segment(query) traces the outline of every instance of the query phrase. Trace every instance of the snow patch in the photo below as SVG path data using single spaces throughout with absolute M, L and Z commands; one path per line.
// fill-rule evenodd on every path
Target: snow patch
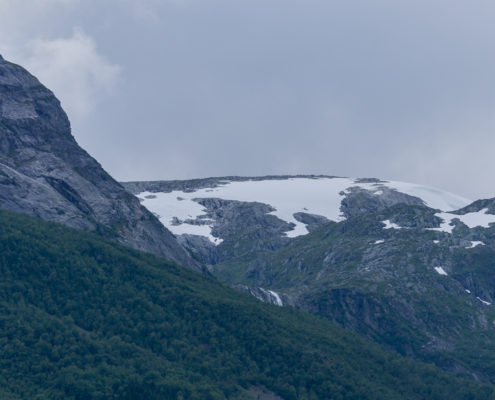
M 479 301 L 486 305 L 491 305 L 491 303 L 480 298 L 481 297 L 476 297 Z
M 485 246 L 485 243 L 481 241 L 471 241 L 469 246 L 465 248 L 468 249 L 473 248 L 479 246 Z
M 390 220 L 386 220 L 381 222 L 386 226 L 382 229 L 402 229 L 402 227 L 394 223 L 393 224 Z
M 471 294 L 471 291 L 467 289 L 465 289 L 466 293 Z
M 386 186 L 406 194 L 420 198 L 428 207 L 445 211 L 453 211 L 464 207 L 472 203 L 472 201 L 468 199 L 443 190 L 427 186 L 420 185 L 402 182 L 391 181 Z
M 445 270 L 441 267 L 434 267 L 434 268 L 438 274 L 446 276 L 448 275 Z
M 442 231 L 440 232 L 452 233 L 453 228 L 452 221 L 458 219 L 467 226 L 471 229 L 478 226 L 485 228 L 489 228 L 490 224 L 495 223 L 495 215 L 491 214 L 487 214 L 488 209 L 486 208 L 476 212 L 469 213 L 462 215 L 458 215 L 450 213 L 444 212 L 434 214 L 439 217 L 443 220 L 442 224 L 437 228 L 429 228 L 429 230 Z
M 436 244 L 440 243 L 440 241 L 438 240 L 433 240 L 433 243 Z
M 153 198 L 148 191 L 138 194 L 142 204 L 156 215 L 162 224 L 174 234 L 179 235 L 186 234 L 203 236 L 208 238 L 214 245 L 219 245 L 223 240 L 212 235 L 212 226 L 214 221 L 206 219 L 205 224 L 191 224 L 188 220 L 194 221 L 199 217 L 205 215 L 206 209 L 198 203 L 191 200 L 187 202 L 185 198 L 178 199 L 177 193 L 170 197 L 171 193 L 153 193 Z
M 382 239 L 381 240 L 377 240 L 372 244 L 380 244 L 385 242 L 386 241 Z

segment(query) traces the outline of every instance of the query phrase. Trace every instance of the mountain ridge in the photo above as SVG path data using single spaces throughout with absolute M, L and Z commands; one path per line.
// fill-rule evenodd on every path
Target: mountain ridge
M 71 133 L 70 123 L 54 94 L 23 68 L 2 59 L 0 63 L 0 208 L 26 213 L 81 229 L 96 231 L 139 249 L 152 252 L 174 261 L 198 269 L 202 269 L 176 241 L 172 234 L 130 195 L 85 151 L 79 147 Z
M 347 178 L 328 175 L 272 175 L 257 177 L 219 177 L 178 181 L 121 182 L 124 187 L 139 198 L 144 205 L 158 215 L 164 225 L 177 235 L 186 234 L 204 236 L 217 245 L 223 240 L 220 236 L 212 234 L 218 227 L 217 216 L 208 216 L 216 207 L 212 203 L 210 208 L 204 203 L 213 199 L 220 201 L 256 202 L 267 205 L 272 208 L 264 213 L 273 215 L 289 224 L 289 228 L 284 232 L 287 237 L 294 237 L 308 232 L 305 225 L 314 225 L 318 221 L 338 221 L 348 217 L 382 209 L 401 203 L 413 205 L 424 205 L 443 211 L 451 212 L 469 205 L 473 201 L 448 192 L 425 186 L 400 182 L 388 181 L 372 178 Z M 333 203 L 330 208 L 324 201 Z M 204 208 L 198 208 L 195 203 L 200 204 Z M 211 234 L 206 233 L 209 225 Z M 302 219 L 312 222 L 307 224 Z M 193 217 L 188 216 L 193 211 Z M 183 211 L 181 216 L 179 208 Z

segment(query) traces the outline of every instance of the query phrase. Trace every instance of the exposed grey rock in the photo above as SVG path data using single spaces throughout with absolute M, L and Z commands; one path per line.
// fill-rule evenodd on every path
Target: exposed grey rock
M 469 213 L 481 211 L 483 209 L 487 209 L 487 213 L 490 214 L 495 214 L 495 199 L 493 198 L 491 199 L 482 199 L 478 200 L 467 206 L 459 210 L 452 212 L 459 215 L 461 215 Z
M 341 210 L 344 216 L 348 218 L 362 215 L 366 215 L 383 210 L 397 204 L 416 205 L 422 206 L 424 203 L 420 198 L 408 195 L 383 186 L 379 187 L 381 194 L 374 194 L 373 192 L 357 187 L 351 187 L 341 203 Z M 365 182 L 369 182 L 368 178 Z
M 34 77 L 21 67 L 0 59 L 0 207 L 8 210 L 25 213 L 77 228 L 99 232 L 137 249 L 154 253 L 181 264 L 200 269 L 199 263 L 195 262 L 153 215 L 142 206 L 136 198 L 124 190 L 122 186 L 106 173 L 98 163 L 78 146 L 72 135 L 69 121 L 55 96 Z
M 335 178 L 338 176 L 322 175 L 268 175 L 264 176 L 250 177 L 231 176 L 184 180 L 158 181 L 142 181 L 120 182 L 131 194 L 138 194 L 145 191 L 154 192 L 161 192 L 168 193 L 174 191 L 194 192 L 194 191 L 205 188 L 215 188 L 227 182 L 263 181 L 266 180 L 277 180 L 295 178 L 310 178 L 314 179 L 321 178 Z
M 212 231 L 213 236 L 221 238 L 225 241 L 218 246 L 215 258 L 208 263 L 213 264 L 244 254 L 249 253 L 253 254 L 261 250 L 274 250 L 285 246 L 289 241 L 284 232 L 291 230 L 294 226 L 269 213 L 275 210 L 272 206 L 263 203 L 253 202 L 246 202 L 213 198 L 204 198 L 194 200 L 206 208 L 206 218 L 213 220 L 214 224 Z M 195 253 L 199 249 L 192 248 Z
M 320 228 L 326 224 L 330 222 L 326 217 L 320 215 L 310 214 L 311 213 L 297 212 L 299 213 L 294 213 L 294 217 L 296 220 L 305 224 L 308 232 L 312 232 Z
M 207 265 L 216 263 L 218 259 L 218 247 L 214 244 L 207 238 L 203 236 L 195 235 L 184 234 L 182 235 L 178 235 L 177 238 L 178 242 L 185 248 L 191 249 L 200 262 Z
M 383 183 L 386 181 L 379 180 L 381 179 L 373 178 L 358 178 L 357 180 L 356 178 L 356 183 Z

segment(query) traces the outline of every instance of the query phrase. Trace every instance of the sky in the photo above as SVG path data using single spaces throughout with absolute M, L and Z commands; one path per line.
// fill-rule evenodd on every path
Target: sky
M 435 186 L 472 199 L 495 197 L 495 23 L 495 3 L 491 0 L 341 0 L 0 0 L 0 55 L 25 67 L 56 94 L 70 118 L 75 139 L 117 179 L 122 181 L 137 180 L 182 179 L 224 175 L 319 174 L 400 180 Z

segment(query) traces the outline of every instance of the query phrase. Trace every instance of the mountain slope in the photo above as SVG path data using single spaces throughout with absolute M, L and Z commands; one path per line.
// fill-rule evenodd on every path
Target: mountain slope
M 211 271 L 222 280 L 273 304 L 286 304 L 321 315 L 405 355 L 435 363 L 445 369 L 466 374 L 478 379 L 495 382 L 495 313 L 493 304 L 495 299 L 495 229 L 494 200 L 470 201 L 448 193 L 415 185 L 369 179 L 321 177 L 263 177 L 252 179 L 217 178 L 182 182 L 157 182 L 124 184 L 130 190 L 137 191 L 143 203 L 162 218 L 162 207 L 177 213 L 177 218 L 168 221 L 170 228 L 190 232 L 177 237 L 210 264 Z M 208 226 L 210 238 L 195 226 Z
M 396 204 L 424 205 L 443 211 L 451 211 L 468 205 L 471 201 L 447 192 L 424 186 L 398 182 L 391 182 L 374 179 L 356 179 L 327 176 L 269 176 L 251 178 L 231 177 L 203 179 L 184 181 L 131 182 L 123 183 L 124 187 L 139 198 L 144 206 L 157 215 L 161 222 L 176 235 L 181 243 L 193 250 L 206 264 L 215 264 L 249 252 L 254 258 L 259 250 L 280 248 L 288 244 L 292 238 L 305 235 L 330 221 L 338 222 L 354 216 L 364 215 L 386 209 Z
M 102 169 L 98 163 L 78 146 L 71 134 L 70 123 L 55 96 L 34 77 L 21 67 L 8 62 L 0 57 L 0 208 L 25 213 L 85 230 L 98 231 L 135 248 L 151 252 L 182 264 L 199 268 L 169 232 L 145 209 Z
M 151 255 L 134 251 L 97 236 L 23 215 L 0 211 L 0 350 L 0 395 L 5 399 L 35 398 L 40 399 L 247 399 L 251 398 L 282 399 L 487 399 L 494 398 L 493 388 L 446 374 L 433 367 L 404 359 L 390 353 L 329 322 L 290 309 L 271 306 L 227 288 L 205 275 L 171 265 Z
M 268 289 L 277 292 L 284 302 L 313 313 L 323 315 L 392 348 L 404 354 L 434 362 L 449 370 L 468 373 L 480 379 L 493 380 L 495 355 L 492 349 L 495 342 L 493 299 L 494 258 L 493 243 L 493 229 L 483 229 L 483 245 L 471 247 L 471 239 L 482 239 L 473 232 L 448 234 L 420 228 L 386 229 L 382 221 L 411 213 L 411 206 L 398 205 L 384 213 L 352 218 L 344 222 L 327 226 L 304 237 L 299 238 L 284 248 L 273 252 L 265 251 L 254 258 L 246 257 L 215 265 L 215 272 L 220 278 L 229 282 Z M 414 208 L 419 219 L 427 219 L 428 209 Z
M 337 222 L 349 217 L 383 209 L 396 204 L 423 205 L 444 211 L 452 211 L 468 205 L 471 201 L 456 195 L 430 187 L 400 182 L 392 182 L 375 179 L 356 179 L 327 176 L 270 176 L 251 178 L 229 177 L 186 181 L 132 182 L 122 183 L 126 188 L 139 197 L 144 205 L 158 215 L 162 223 L 178 235 L 183 234 L 201 235 L 207 237 L 215 244 L 219 244 L 225 237 L 220 227 L 232 216 L 222 219 L 214 211 L 222 206 L 214 204 L 207 204 L 207 200 L 218 199 L 228 202 L 257 203 L 265 204 L 272 208 L 262 212 L 286 222 L 285 226 L 280 226 L 281 232 L 287 237 L 291 238 L 307 234 L 310 223 L 304 220 L 315 216 L 319 217 L 318 222 L 333 221 Z

